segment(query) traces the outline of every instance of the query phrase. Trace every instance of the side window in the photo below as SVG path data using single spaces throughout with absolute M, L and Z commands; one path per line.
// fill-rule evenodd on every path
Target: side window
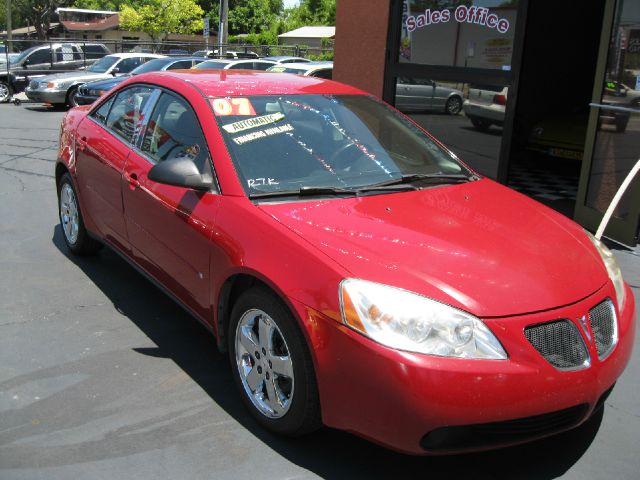
M 77 47 L 76 46 L 72 46 L 73 55 L 73 59 L 76 60 L 82 60 L 82 54 L 81 50 Z
M 110 129 L 130 143 L 135 143 L 135 140 L 140 132 L 140 125 L 143 120 L 143 114 L 144 108 L 153 92 L 153 88 L 143 87 L 132 87 L 120 92 L 115 99 L 106 121 L 106 127 Z
M 256 70 L 266 70 L 270 67 L 274 65 L 272 64 L 267 62 L 263 62 L 255 61 L 257 62 L 253 62 L 253 68 Z
M 325 79 L 332 79 L 332 69 L 323 69 L 325 70 L 320 70 L 314 73 L 312 76 Z
M 193 110 L 185 100 L 163 92 L 148 122 L 141 148 L 156 162 L 170 161 L 179 158 L 188 157 L 193 159 L 201 172 L 205 173 L 210 167 L 210 157 L 206 142 L 199 123 Z
M 192 60 L 187 60 L 183 61 L 180 61 L 173 64 L 168 67 L 168 70 L 183 69 L 187 69 L 191 68 L 192 64 Z
M 102 124 L 105 124 L 110 108 L 113 103 L 115 97 L 113 95 L 110 99 L 105 102 L 97 109 L 90 115 L 97 121 Z
M 252 69 L 252 62 L 242 62 L 244 63 L 239 63 L 231 65 L 229 68 L 230 69 Z
M 118 73 L 128 73 L 138 66 L 142 64 L 140 57 L 129 57 L 131 58 L 126 58 L 121 61 L 117 64 Z
M 31 65 L 49 63 L 51 62 L 51 57 L 50 59 L 51 51 L 49 48 L 43 48 L 45 49 L 38 50 L 32 53 L 28 58 L 29 64 Z

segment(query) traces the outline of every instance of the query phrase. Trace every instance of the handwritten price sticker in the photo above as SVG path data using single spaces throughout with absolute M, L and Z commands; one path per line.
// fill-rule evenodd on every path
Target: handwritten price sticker
M 240 97 L 238 98 L 218 98 L 211 100 L 214 113 L 217 116 L 255 116 L 256 113 L 249 99 Z

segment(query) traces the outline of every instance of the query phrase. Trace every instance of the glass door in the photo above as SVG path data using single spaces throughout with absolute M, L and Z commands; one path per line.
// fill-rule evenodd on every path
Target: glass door
M 614 196 L 622 183 L 640 157 L 640 3 L 636 0 L 607 0 L 603 24 L 603 31 L 591 109 L 585 152 L 585 161 L 582 168 L 575 215 L 576 220 L 591 230 L 595 230 Z M 640 178 L 636 177 L 629 186 L 613 214 L 604 235 L 628 245 L 635 245 L 638 241 L 638 230 L 640 223 Z

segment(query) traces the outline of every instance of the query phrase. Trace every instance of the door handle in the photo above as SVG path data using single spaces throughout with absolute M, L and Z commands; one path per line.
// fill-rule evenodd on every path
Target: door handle
M 140 186 L 140 184 L 138 180 L 138 177 L 136 173 L 130 173 L 132 174 L 125 173 L 125 177 L 131 188 L 134 189 Z

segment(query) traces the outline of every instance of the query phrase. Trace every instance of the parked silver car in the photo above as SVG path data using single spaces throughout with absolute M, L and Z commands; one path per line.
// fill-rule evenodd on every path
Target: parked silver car
M 333 62 L 329 61 L 313 61 L 315 62 L 295 63 L 288 63 L 275 65 L 267 69 L 267 71 L 284 73 L 291 73 L 306 76 L 328 79 L 332 79 L 333 69 Z
M 32 80 L 25 90 L 27 97 L 35 101 L 59 105 L 77 106 L 78 104 L 75 99 L 79 86 L 87 82 L 109 78 L 113 76 L 126 74 L 147 61 L 156 58 L 161 58 L 165 55 L 141 53 L 119 53 L 105 56 L 85 70 L 49 75 Z
M 398 110 L 405 112 L 410 112 L 432 110 L 443 111 L 454 116 L 462 110 L 463 96 L 462 91 L 439 84 L 433 80 L 417 78 L 399 77 L 396 88 L 395 105 Z

